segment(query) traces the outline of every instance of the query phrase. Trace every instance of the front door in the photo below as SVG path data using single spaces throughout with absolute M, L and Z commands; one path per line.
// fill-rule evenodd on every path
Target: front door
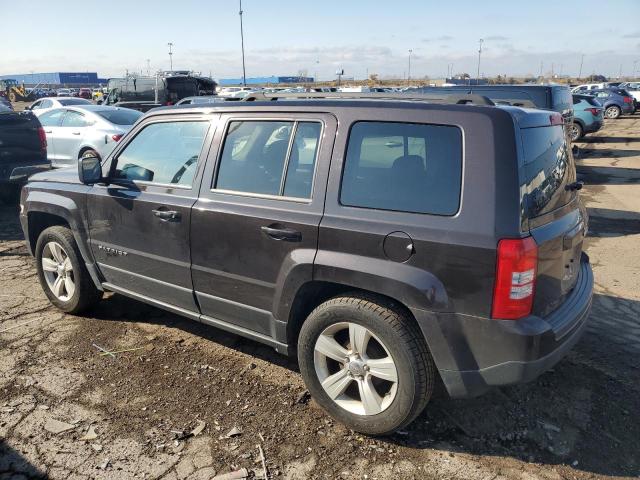
M 44 130 L 47 142 L 47 157 L 53 166 L 57 166 L 57 162 L 58 158 L 55 149 L 55 139 L 59 134 L 61 123 L 65 113 L 65 109 L 54 109 L 41 114 L 38 118 Z
M 192 217 L 192 270 L 195 292 L 205 318 L 231 323 L 263 335 L 274 336 L 274 319 L 287 321 L 276 317 L 282 287 L 292 278 L 301 284 L 312 279 L 313 261 L 317 250 L 318 230 L 323 211 L 327 175 L 336 126 L 335 118 L 326 114 L 254 114 L 222 115 L 214 145 L 220 145 L 216 161 L 209 161 L 199 200 L 194 207 Z
M 211 116 L 194 116 L 186 120 L 163 117 L 162 121 L 152 119 L 138 126 L 128 142 L 119 148 L 105 166 L 111 181 L 108 186 L 95 185 L 88 197 L 88 213 L 90 229 L 91 248 L 108 287 L 116 291 L 140 295 L 179 309 L 197 313 L 198 309 L 194 299 L 190 268 L 190 227 L 192 207 L 197 197 L 202 167 L 201 156 L 210 141 L 208 134 L 212 121 Z

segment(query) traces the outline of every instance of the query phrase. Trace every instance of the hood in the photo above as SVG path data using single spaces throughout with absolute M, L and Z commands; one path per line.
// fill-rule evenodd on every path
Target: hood
M 62 168 L 54 169 L 32 175 L 29 179 L 29 182 L 50 182 L 67 183 L 80 184 L 77 167 L 73 166 Z

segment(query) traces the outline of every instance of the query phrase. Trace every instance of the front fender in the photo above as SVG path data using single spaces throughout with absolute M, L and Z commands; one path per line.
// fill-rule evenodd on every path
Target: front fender
M 52 192 L 33 190 L 29 189 L 24 199 L 23 208 L 24 213 L 21 219 L 25 236 L 30 252 L 33 254 L 35 250 L 35 244 L 31 244 L 29 232 L 29 225 L 28 218 L 29 214 L 39 212 L 57 216 L 65 220 L 70 227 L 85 263 L 94 264 L 94 259 L 88 244 L 89 234 L 85 220 L 84 206 L 79 204 L 72 198 Z M 89 188 L 83 185 L 74 185 L 71 189 L 79 191 L 76 193 L 85 193 L 80 191 Z

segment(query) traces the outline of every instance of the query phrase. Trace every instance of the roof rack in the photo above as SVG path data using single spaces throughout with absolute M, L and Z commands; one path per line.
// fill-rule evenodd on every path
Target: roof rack
M 242 99 L 244 101 L 276 101 L 280 99 L 355 99 L 378 100 L 420 101 L 428 103 L 455 104 L 470 104 L 495 106 L 494 102 L 486 96 L 474 94 L 452 94 L 444 92 L 440 94 L 385 93 L 375 92 L 368 93 L 354 92 L 317 92 L 295 93 L 285 93 L 281 92 L 275 93 L 253 92 Z

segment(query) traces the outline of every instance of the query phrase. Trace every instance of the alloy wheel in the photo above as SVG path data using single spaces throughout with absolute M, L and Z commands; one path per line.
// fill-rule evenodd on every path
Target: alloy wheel
M 398 384 L 398 372 L 393 358 L 382 341 L 364 326 L 350 322 L 339 322 L 328 327 L 319 335 L 314 348 L 314 362 L 316 374 L 325 393 L 339 406 L 352 413 L 359 415 L 375 415 L 384 411 L 392 404 L 397 392 Z
M 71 260 L 62 246 L 54 240 L 46 244 L 43 249 L 41 262 L 45 279 L 48 286 L 54 295 L 61 301 L 67 302 L 72 298 L 76 288 Z

